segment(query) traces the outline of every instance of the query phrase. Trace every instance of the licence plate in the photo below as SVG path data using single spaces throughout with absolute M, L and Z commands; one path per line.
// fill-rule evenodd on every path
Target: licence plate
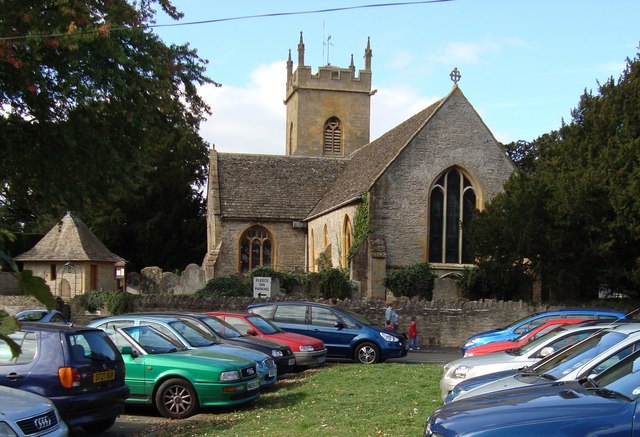
M 115 370 L 110 370 L 106 371 L 100 372 L 95 372 L 93 375 L 93 383 L 98 383 L 115 379 Z
M 290 360 L 289 358 L 288 364 L 291 365 L 295 365 L 296 361 L 295 358 L 291 358 Z
M 326 359 L 325 355 L 317 358 L 317 363 L 320 364 L 324 363 Z
M 255 390 L 259 388 L 259 381 L 257 380 L 252 380 L 247 383 L 247 390 L 250 391 Z
M 269 377 L 273 377 L 277 375 L 277 368 L 275 369 L 269 369 Z

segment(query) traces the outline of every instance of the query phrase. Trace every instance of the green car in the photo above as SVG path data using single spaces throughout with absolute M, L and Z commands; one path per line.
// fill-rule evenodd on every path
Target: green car
M 122 354 L 125 365 L 125 381 L 130 390 L 130 395 L 126 400 L 126 404 L 145 404 L 154 405 L 165 418 L 182 419 L 195 414 L 201 407 L 230 406 L 245 403 L 255 399 L 260 395 L 258 375 L 255 362 L 230 355 L 201 350 L 188 350 L 149 325 L 120 328 L 107 332 Z

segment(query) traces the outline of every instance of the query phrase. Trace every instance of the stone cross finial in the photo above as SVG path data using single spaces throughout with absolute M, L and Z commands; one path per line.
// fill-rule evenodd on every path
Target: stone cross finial
M 456 84 L 460 81 L 461 77 L 461 74 L 457 68 L 458 67 L 455 67 L 450 74 L 450 77 L 452 81 Z

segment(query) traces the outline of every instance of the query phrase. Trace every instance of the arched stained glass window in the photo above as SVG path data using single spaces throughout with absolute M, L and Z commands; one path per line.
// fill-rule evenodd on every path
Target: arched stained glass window
M 467 242 L 465 238 L 465 232 L 469 225 L 476 206 L 476 193 L 469 179 L 458 169 L 452 168 L 443 174 L 432 187 L 429 200 L 429 263 L 448 263 L 463 264 L 472 262 Z
M 326 122 L 324 126 L 323 155 L 328 156 L 342 156 L 342 133 L 341 124 L 338 118 L 334 117 L 330 117 Z
M 341 266 L 346 269 L 348 266 L 348 258 L 349 250 L 352 244 L 353 240 L 353 232 L 351 222 L 349 216 L 345 215 L 343 223 L 342 235 L 341 262 Z
M 261 226 L 253 226 L 244 232 L 240 240 L 240 273 L 246 273 L 261 265 L 272 267 L 273 258 L 272 247 L 272 239 L 267 229 Z

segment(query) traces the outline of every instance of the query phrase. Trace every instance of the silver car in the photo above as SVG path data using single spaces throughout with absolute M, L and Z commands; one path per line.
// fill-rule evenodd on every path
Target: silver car
M 571 381 L 593 376 L 600 373 L 618 362 L 625 357 L 640 349 L 640 323 L 631 323 L 615 327 L 605 329 L 572 346 L 564 349 L 515 374 L 499 378 L 474 387 L 465 388 L 466 383 L 462 383 L 455 387 L 446 399 L 445 403 L 471 397 L 490 392 L 533 385 L 552 384 L 558 381 Z
M 596 325 L 588 326 L 562 325 L 549 333 L 516 349 L 496 352 L 483 355 L 460 358 L 449 363 L 444 366 L 444 375 L 440 382 L 441 395 L 443 402 L 451 390 L 459 383 L 465 379 L 497 372 L 519 369 L 533 364 L 545 357 L 563 348 L 586 338 L 595 332 L 611 325 Z
M 68 427 L 61 418 L 52 401 L 39 395 L 14 388 L 0 386 L 0 436 L 24 436 L 63 437 L 68 435 Z

